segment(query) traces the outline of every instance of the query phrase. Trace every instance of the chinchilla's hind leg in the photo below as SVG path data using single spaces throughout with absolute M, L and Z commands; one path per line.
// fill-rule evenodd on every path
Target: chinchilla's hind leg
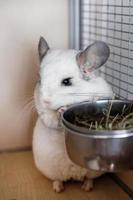
M 62 192 L 64 190 L 64 186 L 62 181 L 56 180 L 54 181 L 53 182 L 53 190 L 58 193 Z
M 86 191 L 87 192 L 88 192 L 93 189 L 93 179 L 91 179 L 85 178 L 84 182 L 82 186 L 82 189 Z

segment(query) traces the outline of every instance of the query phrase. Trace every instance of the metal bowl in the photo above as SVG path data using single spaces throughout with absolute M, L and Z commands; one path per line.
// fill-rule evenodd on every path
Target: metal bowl
M 107 108 L 110 105 L 111 101 L 113 101 L 111 112 L 111 115 L 116 116 L 118 113 L 122 115 L 123 106 L 125 106 L 125 114 L 128 114 L 133 111 L 133 101 L 114 100 L 100 100 L 95 102 L 85 102 L 73 105 L 66 110 L 62 116 L 62 121 L 65 131 L 65 139 L 67 151 L 69 156 L 72 161 L 81 166 L 90 169 L 98 171 L 109 172 L 113 172 L 125 170 L 129 170 L 133 169 L 133 129 L 123 130 L 104 130 L 100 131 L 94 130 L 90 130 L 87 128 L 75 125 L 74 120 L 76 115 L 79 114 L 84 116 L 91 115 L 93 118 L 98 116 L 102 117 L 103 113 L 103 109 Z

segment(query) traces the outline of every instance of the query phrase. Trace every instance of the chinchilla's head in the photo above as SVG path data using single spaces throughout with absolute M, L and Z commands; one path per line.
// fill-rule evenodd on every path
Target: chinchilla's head
M 80 102 L 90 100 L 101 98 L 110 98 L 112 95 L 112 91 L 110 87 L 104 79 L 99 76 L 95 75 L 95 71 L 106 62 L 108 58 L 110 53 L 109 48 L 105 42 L 98 41 L 89 46 L 84 50 L 79 52 L 75 50 L 54 50 L 50 49 L 45 39 L 41 37 L 39 43 L 38 47 L 40 63 L 40 79 L 37 85 L 35 92 L 35 98 L 36 106 L 42 109 L 48 108 L 49 109 L 56 110 L 61 107 Z

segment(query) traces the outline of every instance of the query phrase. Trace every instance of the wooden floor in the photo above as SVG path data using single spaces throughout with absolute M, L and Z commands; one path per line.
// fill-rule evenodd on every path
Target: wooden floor
M 65 190 L 62 194 L 57 194 L 52 190 L 52 186 L 51 181 L 47 179 L 36 169 L 34 165 L 32 153 L 29 151 L 25 152 L 9 153 L 4 153 L 0 154 L 0 200 L 128 200 L 130 199 L 126 193 L 122 191 L 120 187 L 111 179 L 106 175 L 103 176 L 95 180 L 95 186 L 92 192 L 87 193 L 81 189 L 81 183 L 70 183 L 70 182 L 65 185 Z

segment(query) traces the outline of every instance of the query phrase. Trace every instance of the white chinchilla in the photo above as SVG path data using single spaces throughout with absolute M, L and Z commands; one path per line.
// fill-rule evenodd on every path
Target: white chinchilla
M 38 47 L 40 62 L 40 79 L 36 86 L 34 95 L 35 99 L 35 104 L 38 114 L 38 119 L 35 126 L 34 130 L 33 139 L 33 151 L 35 163 L 38 169 L 47 177 L 53 181 L 53 187 L 56 192 L 60 192 L 64 189 L 63 182 L 72 179 L 82 181 L 84 181 L 82 188 L 88 192 L 93 186 L 93 178 L 101 175 L 101 173 L 85 169 L 77 165 L 70 160 L 67 154 L 65 144 L 65 138 L 64 131 L 59 125 L 58 115 L 58 111 L 61 107 L 84 101 L 88 100 L 92 100 L 102 98 L 112 98 L 113 93 L 112 90 L 106 81 L 100 76 L 96 75 L 94 71 L 105 63 L 108 58 L 110 53 L 109 48 L 105 42 L 98 41 L 89 46 L 83 51 L 79 52 L 75 50 L 54 50 L 50 49 L 47 43 L 43 37 L 41 37 L 39 43 Z

